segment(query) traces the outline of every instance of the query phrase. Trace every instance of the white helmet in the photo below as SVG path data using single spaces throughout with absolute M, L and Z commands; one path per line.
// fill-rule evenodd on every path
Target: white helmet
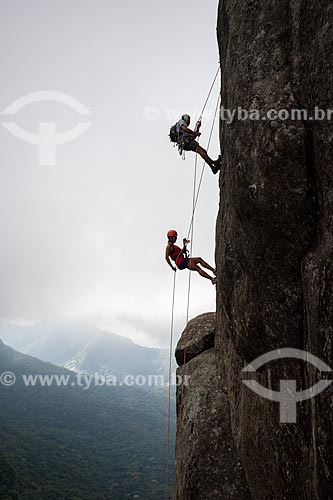
M 182 118 L 184 121 L 188 121 L 189 124 L 191 120 L 191 118 L 188 114 L 184 114 L 182 117 Z

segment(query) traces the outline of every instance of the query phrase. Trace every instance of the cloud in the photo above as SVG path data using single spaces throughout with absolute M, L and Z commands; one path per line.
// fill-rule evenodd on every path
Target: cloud
M 132 15 L 128 18 L 127 5 L 104 2 L 99 10 L 87 1 L 69 5 L 63 0 L 51 12 L 42 1 L 36 0 L 37 9 L 33 10 L 24 2 L 20 2 L 21 14 L 7 5 L 0 22 L 1 29 L 11 51 L 1 52 L 3 73 L 0 109 L 28 93 L 43 90 L 57 90 L 73 96 L 91 110 L 92 125 L 84 135 L 57 148 L 57 165 L 50 167 L 39 166 L 36 146 L 21 141 L 1 128 L 0 219 L 2 242 L 0 249 L 0 318 L 31 323 L 45 320 L 82 319 L 93 324 L 102 324 L 109 329 L 150 345 L 168 345 L 172 274 L 164 261 L 165 232 L 173 226 L 186 235 L 191 214 L 194 155 L 189 153 L 184 163 L 168 140 L 169 123 L 165 109 L 199 108 L 216 69 L 217 52 L 215 38 L 215 5 L 197 6 L 191 17 L 187 45 L 197 44 L 197 33 L 207 27 L 200 41 L 200 49 L 208 55 L 201 63 L 202 69 L 198 75 L 196 63 L 172 56 L 172 33 L 183 31 L 183 19 L 188 18 L 188 4 L 172 1 L 162 7 L 151 0 L 146 10 L 139 4 L 131 3 Z M 206 172 L 195 222 L 195 251 L 213 263 L 214 251 L 214 229 L 218 198 L 217 178 Z M 15 116 L 15 122 L 34 133 L 40 121 L 55 121 L 60 132 L 74 126 L 79 117 L 59 103 L 29 105 Z M 214 307 L 214 292 L 210 284 L 195 275 L 193 282 L 191 315 Z M 187 271 L 179 275 L 176 321 L 176 332 L 182 330 L 186 305 Z M 158 119 L 153 121 L 144 119 L 143 110 L 149 103 L 161 110 Z M 208 123 L 203 125 L 203 142 L 207 139 Z M 212 147 L 217 157 L 217 136 Z M 43 34 L 43 48 L 39 43 Z

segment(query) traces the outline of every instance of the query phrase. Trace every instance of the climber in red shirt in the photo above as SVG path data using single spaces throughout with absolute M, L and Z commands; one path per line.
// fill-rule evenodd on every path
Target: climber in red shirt
M 215 276 L 216 270 L 207 263 L 200 257 L 187 257 L 187 250 L 186 245 L 190 242 L 184 238 L 183 241 L 183 248 L 178 247 L 175 243 L 177 239 L 178 234 L 175 230 L 171 230 L 167 232 L 168 243 L 166 249 L 165 258 L 168 264 L 174 272 L 178 269 L 183 270 L 187 268 L 191 271 L 196 271 L 203 277 L 210 280 L 214 286 L 216 283 L 216 276 L 212 277 L 202 269 L 201 269 L 200 265 L 205 268 L 211 271 Z M 171 260 L 175 262 L 176 267 L 172 264 Z

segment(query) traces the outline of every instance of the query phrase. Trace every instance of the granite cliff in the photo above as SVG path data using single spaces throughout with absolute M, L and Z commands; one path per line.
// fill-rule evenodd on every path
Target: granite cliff
M 297 423 L 280 423 L 279 404 L 259 396 L 242 383 L 242 369 L 258 357 L 276 349 L 292 348 L 313 354 L 332 368 L 333 290 L 332 237 L 333 173 L 333 132 L 331 120 L 305 119 L 303 114 L 301 119 L 222 120 L 220 126 L 222 165 L 220 180 L 220 204 L 216 227 L 216 261 L 218 273 L 215 341 L 206 343 L 186 365 L 185 369 L 193 379 L 183 391 L 183 407 L 180 412 L 180 389 L 178 393 L 178 411 L 179 415 L 178 500 L 249 498 L 256 500 L 332 500 L 332 385 L 314 398 L 297 403 Z M 270 110 L 304 109 L 313 116 L 315 108 L 325 110 L 332 108 L 333 37 L 332 32 L 333 4 L 325 0 L 281 0 L 277 2 L 220 0 L 217 31 L 222 75 L 221 100 L 222 110 L 258 110 L 263 117 Z M 295 359 L 287 358 L 269 362 L 257 371 L 255 378 L 262 386 L 278 391 L 281 379 L 295 379 L 298 392 L 314 385 L 322 375 L 311 364 Z M 206 320 L 202 317 L 186 327 L 199 329 Z M 189 342 L 185 331 L 180 343 Z

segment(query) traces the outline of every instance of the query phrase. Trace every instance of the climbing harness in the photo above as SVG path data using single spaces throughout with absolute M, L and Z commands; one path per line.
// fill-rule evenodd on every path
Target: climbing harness
M 170 332 L 169 374 L 168 401 L 168 435 L 166 459 L 166 479 L 165 500 L 169 500 L 168 493 L 169 495 L 169 468 L 170 446 L 171 433 L 170 429 L 171 419 L 171 380 L 172 364 L 173 346 L 174 324 L 174 315 L 176 288 L 176 273 L 175 271 L 173 282 L 172 305 Z M 197 174 L 198 154 L 195 154 L 195 160 L 193 186 L 192 207 L 192 214 L 188 234 L 186 239 L 190 239 L 190 251 L 186 250 L 188 257 L 192 255 L 193 249 L 194 227 L 194 218 L 204 173 L 205 165 L 204 161 L 198 185 L 197 188 Z M 178 417 L 178 421 L 182 422 L 183 403 L 185 386 L 184 382 L 186 366 L 186 348 L 184 348 L 184 353 L 181 378 L 181 390 Z M 181 433 L 181 425 L 177 431 L 176 446 L 176 458 L 172 500 L 176 499 L 177 488 L 178 454 L 180 445 Z M 196 128 L 201 121 L 204 112 L 215 84 L 220 68 L 218 68 L 204 105 L 199 119 L 197 123 Z M 216 120 L 217 113 L 220 101 L 219 95 L 217 102 L 207 147 L 207 151 L 209 150 Z M 191 271 L 189 274 L 187 299 L 186 324 L 188 324 L 189 318 L 190 295 L 191 287 Z

